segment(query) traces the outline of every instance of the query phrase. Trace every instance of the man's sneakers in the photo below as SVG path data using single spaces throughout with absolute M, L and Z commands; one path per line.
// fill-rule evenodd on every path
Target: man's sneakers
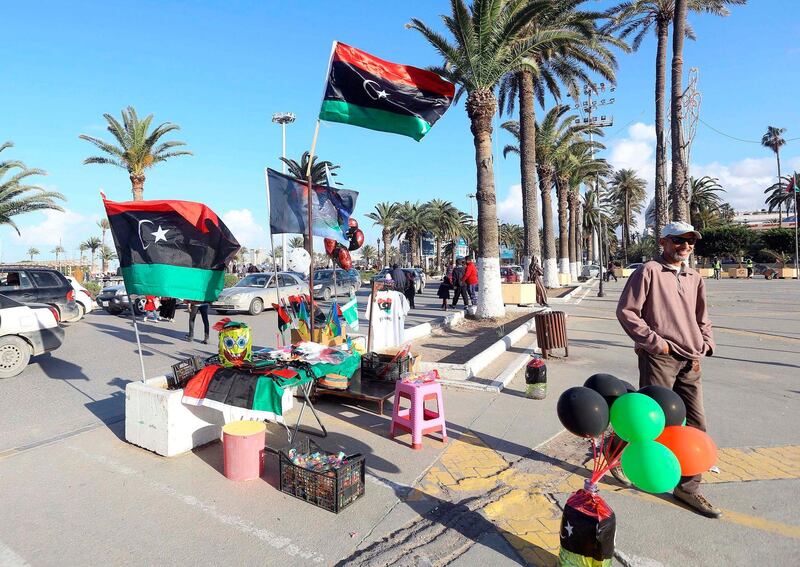
M 610 468 L 611 475 L 623 486 L 627 488 L 632 487 L 632 484 L 623 471 L 620 465 Z
M 678 487 L 676 487 L 672 495 L 679 501 L 685 504 L 700 514 L 710 518 L 718 518 L 722 515 L 722 511 L 711 504 L 705 497 L 698 493 L 691 494 Z

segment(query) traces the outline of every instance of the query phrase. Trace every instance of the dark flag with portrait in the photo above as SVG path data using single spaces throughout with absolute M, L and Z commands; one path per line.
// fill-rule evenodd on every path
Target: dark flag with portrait
M 616 522 L 613 510 L 596 492 L 581 489 L 572 494 L 565 505 L 561 523 L 559 566 L 564 567 L 611 567 L 614 553 Z
M 118 202 L 109 201 L 102 197 L 110 225 L 127 293 L 131 295 L 150 295 L 179 298 L 196 301 L 215 301 L 224 286 L 224 271 L 227 264 L 239 250 L 240 245 L 219 217 L 204 204 L 185 201 L 161 200 Z

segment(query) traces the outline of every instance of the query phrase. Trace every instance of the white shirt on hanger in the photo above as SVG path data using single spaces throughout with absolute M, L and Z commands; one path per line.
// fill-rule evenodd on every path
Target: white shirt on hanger
M 372 295 L 369 296 L 366 313 L 367 320 L 369 319 L 371 310 L 374 304 L 376 310 L 372 320 L 372 350 L 377 351 L 387 347 L 400 346 L 404 341 L 404 330 L 405 318 L 410 309 L 408 301 L 404 294 L 391 290 L 377 291 L 375 302 L 372 301 Z

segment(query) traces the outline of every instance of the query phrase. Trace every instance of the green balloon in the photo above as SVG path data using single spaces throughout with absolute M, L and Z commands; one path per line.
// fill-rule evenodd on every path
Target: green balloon
M 681 474 L 680 464 L 677 458 L 670 449 L 658 442 L 649 440 L 631 443 L 624 449 L 621 459 L 621 463 L 623 471 L 634 485 L 641 490 L 652 493 L 662 493 L 672 491 L 680 480 Z
M 646 395 L 638 393 L 627 393 L 617 399 L 611 407 L 611 423 L 616 434 L 625 441 L 631 442 L 652 440 L 659 436 L 665 427 L 665 415 L 662 409 L 654 399 Z

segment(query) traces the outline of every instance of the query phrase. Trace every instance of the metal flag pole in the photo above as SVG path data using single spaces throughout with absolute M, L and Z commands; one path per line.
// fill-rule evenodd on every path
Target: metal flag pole
M 270 238 L 271 252 L 273 263 L 274 274 L 276 289 L 276 296 L 278 307 L 282 306 L 280 290 L 280 280 L 278 276 L 277 261 L 275 256 L 274 237 L 271 226 L 271 213 L 270 190 L 269 183 L 268 170 L 266 167 L 264 171 L 265 175 L 266 197 L 267 203 L 268 219 L 270 219 Z M 286 343 L 283 331 L 280 331 L 281 342 L 284 344 Z M 279 310 L 276 310 L 276 314 L 278 319 L 278 326 L 280 329 L 280 314 Z M 283 251 L 284 259 L 286 254 L 285 248 Z
M 310 333 L 312 343 L 314 336 L 314 316 L 315 312 L 314 308 L 313 291 L 314 272 L 313 237 L 313 202 L 312 193 L 313 189 L 312 184 L 311 174 L 317 140 L 321 121 L 317 119 L 310 152 L 308 162 L 306 174 L 308 191 L 307 192 L 307 228 L 310 258 L 309 275 L 310 312 Z
M 132 317 L 140 364 L 143 384 L 146 380 L 146 377 L 143 356 L 140 338 L 136 316 L 135 309 L 136 296 L 129 296 L 130 304 L 130 309 Z
M 371 283 L 371 290 L 369 298 L 369 303 L 368 307 L 369 311 L 368 336 L 367 341 L 367 352 L 372 352 L 372 334 L 373 320 L 374 304 L 376 289 L 376 283 L 374 278 Z

